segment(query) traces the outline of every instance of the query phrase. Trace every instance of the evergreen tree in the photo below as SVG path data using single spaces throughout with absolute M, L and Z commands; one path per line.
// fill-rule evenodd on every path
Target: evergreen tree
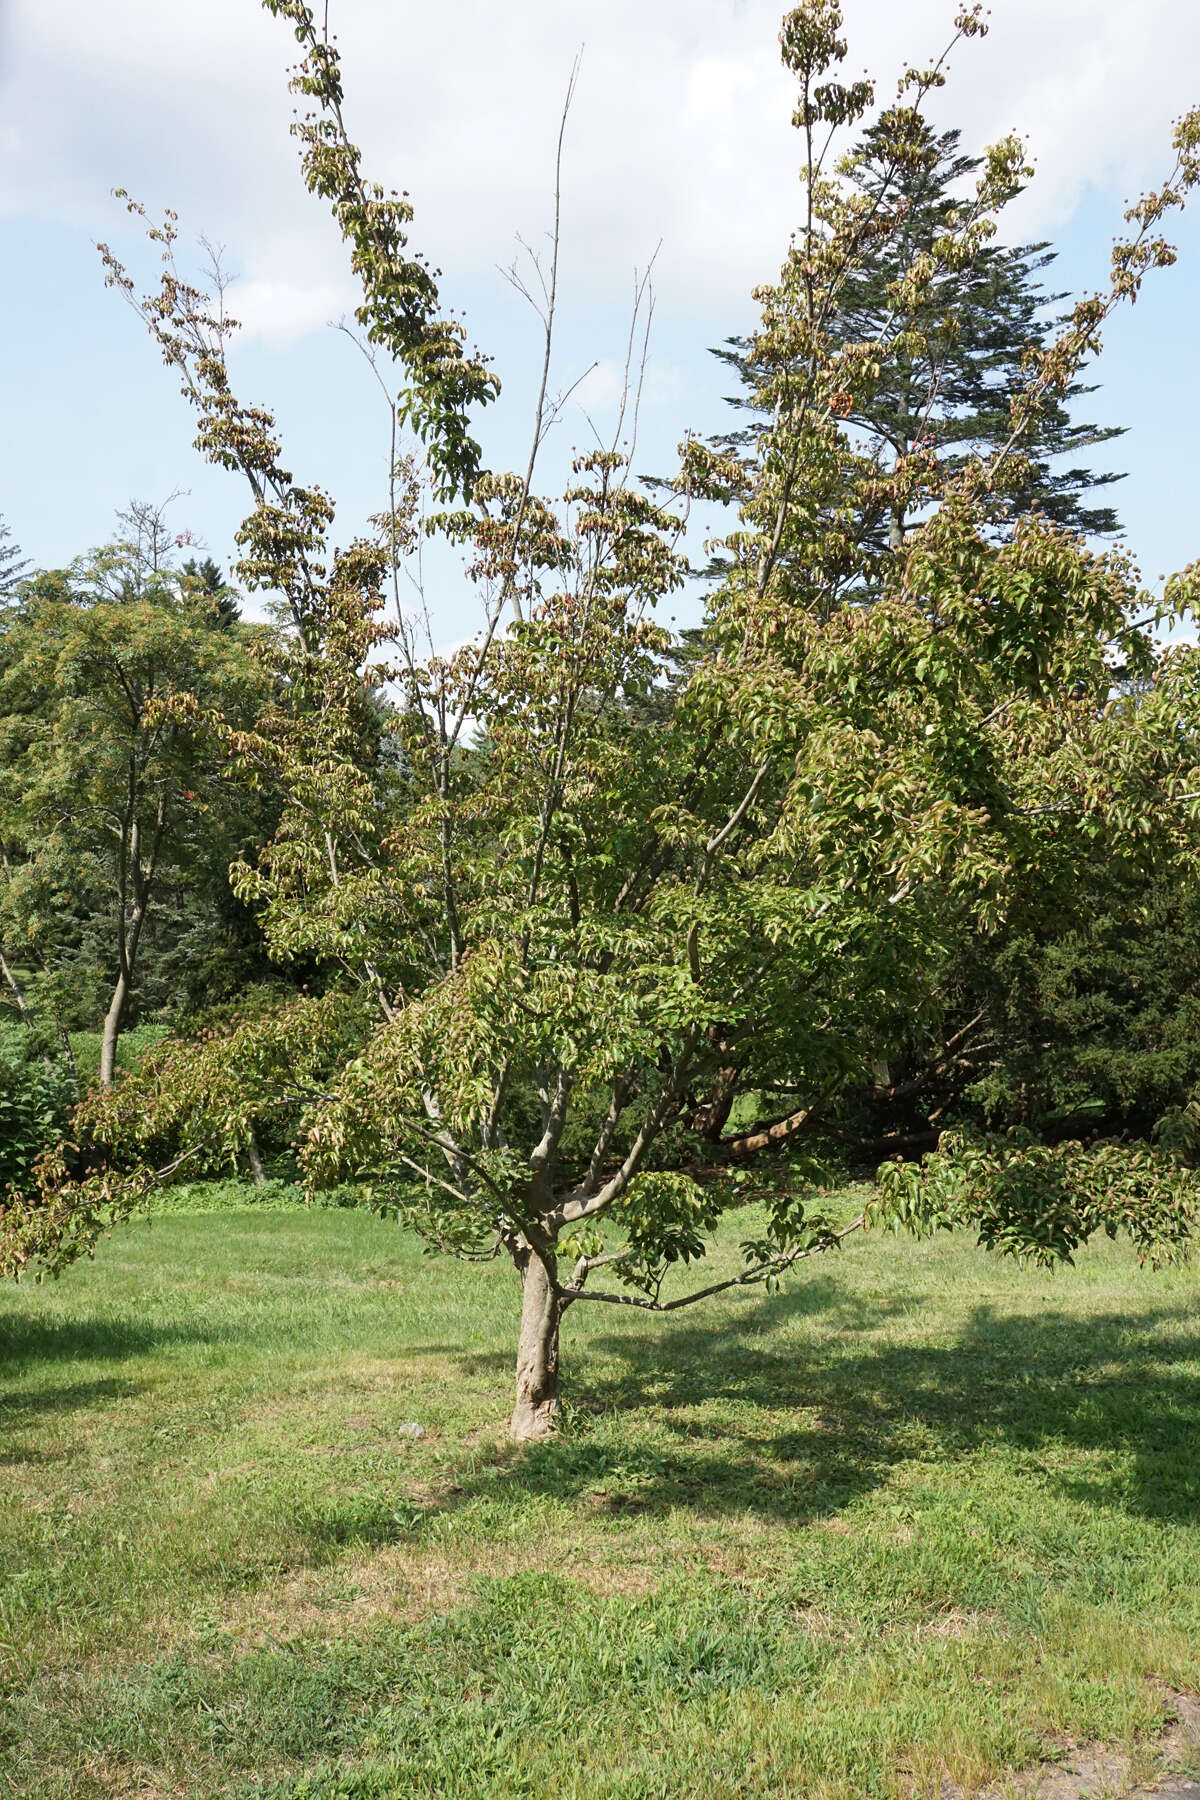
M 211 556 L 206 556 L 201 560 L 192 557 L 181 565 L 180 575 L 186 580 L 190 592 L 209 597 L 213 606 L 215 622 L 219 629 L 228 629 L 238 622 L 240 615 L 236 590 L 225 580 L 220 568 Z
M 986 457 L 1006 444 L 1011 430 L 1010 403 L 1026 384 L 1023 356 L 1029 346 L 1044 347 L 1054 329 L 1048 312 L 1064 295 L 1044 293 L 1038 278 L 1056 258 L 1046 242 L 1013 248 L 992 242 L 977 251 L 966 269 L 949 268 L 933 254 L 934 270 L 923 304 L 915 310 L 912 354 L 889 357 L 880 383 L 856 397 L 846 416 L 847 427 L 877 447 L 885 467 L 922 446 L 936 457 L 946 475 L 975 455 Z M 957 129 L 938 134 L 916 118 L 917 151 L 899 175 L 880 122 L 867 129 L 851 160 L 851 180 L 871 202 L 899 188 L 906 211 L 902 225 L 849 273 L 840 293 L 838 318 L 831 336 L 843 345 L 884 338 L 896 307 L 894 285 L 954 227 L 955 215 L 983 159 L 961 153 Z M 1119 527 L 1113 506 L 1088 503 L 1088 495 L 1123 477 L 1090 470 L 1081 459 L 1098 446 L 1122 434 L 1123 428 L 1073 424 L 1067 402 L 1096 390 L 1075 382 L 1063 399 L 1052 394 L 1021 441 L 1022 459 L 1014 462 L 996 506 L 996 524 L 1004 534 L 1018 516 L 1035 508 L 1052 520 L 1095 536 L 1113 535 Z M 735 368 L 750 389 L 759 378 L 745 340 L 730 339 L 713 353 Z M 880 548 L 897 549 L 916 520 L 894 507 L 880 526 Z M 766 425 L 758 420 L 720 440 L 723 446 L 745 456 Z M 752 406 L 743 395 L 732 404 Z
M 29 566 L 28 560 L 22 558 L 19 547 L 13 540 L 10 527 L 0 517 L 0 597 L 11 595 Z

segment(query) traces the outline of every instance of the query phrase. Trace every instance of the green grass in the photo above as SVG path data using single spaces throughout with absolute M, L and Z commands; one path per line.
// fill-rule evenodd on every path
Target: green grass
M 565 1326 L 568 1405 L 561 1439 L 520 1453 L 505 1442 L 517 1294 L 505 1270 L 428 1260 L 400 1231 L 354 1211 L 246 1210 L 217 1214 L 175 1212 L 125 1229 L 56 1285 L 0 1294 L 0 1795 L 28 1800 L 231 1796 L 241 1800 L 394 1800 L 558 1795 L 623 1800 L 937 1795 L 946 1776 L 967 1788 L 1083 1742 L 1145 1747 L 1163 1724 L 1167 1690 L 1200 1686 L 1200 1284 L 1194 1269 L 1155 1275 L 1107 1243 L 1055 1277 L 1021 1272 L 949 1239 L 921 1246 L 876 1236 L 808 1269 L 778 1296 L 749 1291 L 663 1321 L 603 1306 L 574 1307 Z
M 139 1067 L 142 1058 L 166 1033 L 167 1027 L 156 1021 L 125 1030 L 118 1039 L 116 1051 L 116 1066 L 118 1071 L 133 1072 Z M 94 1080 L 99 1070 L 103 1034 L 99 1031 L 73 1031 L 69 1034 L 72 1052 L 79 1075 L 84 1082 Z

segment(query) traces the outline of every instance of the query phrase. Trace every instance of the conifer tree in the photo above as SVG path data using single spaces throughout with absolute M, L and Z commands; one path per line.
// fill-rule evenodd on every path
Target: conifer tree
M 1055 260 L 1056 252 L 1045 242 L 1015 247 L 984 241 L 965 267 L 946 267 L 935 248 L 954 229 L 966 193 L 983 160 L 961 152 L 959 130 L 937 133 L 921 118 L 912 125 L 916 140 L 899 176 L 881 121 L 870 125 L 852 156 L 853 184 L 868 204 L 899 185 L 904 218 L 845 278 L 832 335 L 843 345 L 876 341 L 896 311 L 896 285 L 921 258 L 932 258 L 932 271 L 922 304 L 914 310 L 911 353 L 896 355 L 880 383 L 858 398 L 846 414 L 846 427 L 881 449 L 885 463 L 903 459 L 922 448 L 937 457 L 946 474 L 1002 447 L 1010 435 L 1010 407 L 1029 379 L 1023 356 L 1030 345 L 1044 348 L 1055 328 L 1049 312 L 1065 296 L 1044 293 L 1038 278 Z M 1123 477 L 1090 469 L 1084 460 L 1091 451 L 1123 433 L 1123 428 L 1073 423 L 1068 402 L 1096 390 L 1077 381 L 1045 403 L 1022 443 L 1022 457 L 1010 459 L 1004 489 L 994 497 L 997 526 L 1005 535 L 1019 515 L 1036 509 L 1051 520 L 1094 536 L 1110 536 L 1119 529 L 1117 514 L 1111 504 L 1089 504 L 1089 495 Z M 736 369 L 747 390 L 732 403 L 753 409 L 753 386 L 760 377 L 745 340 L 731 339 L 713 353 Z M 880 522 L 880 546 L 896 550 L 919 519 L 894 506 Z M 765 426 L 759 420 L 719 441 L 745 456 Z
M 191 557 L 181 565 L 180 574 L 187 582 L 190 591 L 209 598 L 213 608 L 214 622 L 219 629 L 229 629 L 239 621 L 240 613 L 236 589 L 226 581 L 219 566 L 212 557 L 207 555 L 202 559 Z
M 29 566 L 28 560 L 21 557 L 20 548 L 13 540 L 10 527 L 0 518 L 0 597 L 8 596 L 14 592 L 18 583 Z

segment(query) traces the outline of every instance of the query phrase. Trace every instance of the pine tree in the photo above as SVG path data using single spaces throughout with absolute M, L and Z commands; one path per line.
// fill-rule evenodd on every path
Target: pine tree
M 27 559 L 22 559 L 19 546 L 13 541 L 10 529 L 0 516 L 0 597 L 5 597 L 14 593 L 19 582 L 30 565 Z
M 910 358 L 891 358 L 883 382 L 847 416 L 847 427 L 876 444 L 886 465 L 924 443 L 948 473 L 972 456 L 1001 448 L 1010 433 L 1009 403 L 1025 386 L 1024 353 L 1029 346 L 1043 347 L 1054 332 L 1051 310 L 1065 296 L 1044 293 L 1038 278 L 1055 261 L 1055 251 L 1043 241 L 1015 248 L 993 243 L 981 249 L 966 270 L 939 269 L 913 322 L 923 343 Z M 841 344 L 865 342 L 883 336 L 895 305 L 888 288 L 947 232 L 982 159 L 960 153 L 958 130 L 936 134 L 920 119 L 921 156 L 897 179 L 878 125 L 868 128 L 853 157 L 853 182 L 866 197 L 877 198 L 886 183 L 893 197 L 898 184 L 908 209 L 904 225 L 849 275 L 842 289 L 835 338 Z M 1081 458 L 1123 432 L 1123 428 L 1074 424 L 1066 402 L 1096 390 L 1076 382 L 1063 399 L 1051 396 L 1021 446 L 1025 462 L 997 504 L 997 526 L 1004 534 L 1018 515 L 1034 508 L 1055 521 L 1094 536 L 1109 536 L 1120 528 L 1113 506 L 1087 504 L 1087 495 L 1123 477 L 1089 470 Z M 755 379 L 745 340 L 730 339 L 713 353 L 737 370 L 747 385 Z M 916 521 L 893 511 L 881 529 L 881 547 L 897 548 Z M 719 440 L 724 447 L 746 455 L 765 425 L 758 421 Z M 747 406 L 742 396 L 732 396 L 733 405 Z

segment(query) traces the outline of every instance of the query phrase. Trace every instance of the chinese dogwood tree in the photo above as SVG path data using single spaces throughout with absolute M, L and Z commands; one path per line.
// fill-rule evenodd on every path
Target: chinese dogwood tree
M 260 911 L 276 956 L 319 959 L 327 987 L 202 1045 L 169 1045 L 81 1117 L 82 1164 L 47 1161 L 40 1204 L 11 1212 L 1 1235 L 9 1265 L 60 1266 L 147 1191 L 158 1146 L 200 1158 L 236 1151 L 274 1106 L 302 1107 L 301 1158 L 313 1183 L 345 1181 L 453 1254 L 510 1257 L 523 1283 L 513 1434 L 528 1439 L 554 1426 L 562 1314 L 578 1300 L 673 1308 L 714 1289 L 662 1299 L 667 1266 L 694 1261 L 738 1185 L 681 1150 L 694 1118 L 780 1073 L 810 1095 L 860 1072 L 914 1012 L 962 922 L 997 924 L 1031 883 L 1066 881 L 1082 853 L 1182 855 L 1195 839 L 1194 653 L 1157 653 L 1147 628 L 1161 616 L 1121 553 L 1097 555 L 1046 519 L 1026 518 L 1011 536 L 991 531 L 1041 403 L 1069 388 L 1111 309 L 1172 255 L 1158 224 L 1200 178 L 1200 118 L 1179 123 L 1170 179 L 1133 209 L 1108 292 L 1080 303 L 1056 342 L 1033 357 L 1003 447 L 948 474 L 916 434 L 899 456 L 847 425 L 896 369 L 936 368 L 919 343 L 930 285 L 977 259 L 1027 172 L 1015 140 L 988 151 L 974 191 L 892 285 L 889 310 L 863 342 L 840 330 L 842 294 L 868 254 L 903 229 L 905 178 L 929 149 L 921 111 L 943 68 L 911 69 L 880 111 L 870 82 L 841 80 L 840 13 L 831 0 L 806 0 L 783 20 L 782 55 L 797 81 L 805 212 L 778 279 L 760 290 L 761 320 L 746 359 L 766 428 L 741 460 L 689 441 L 671 494 L 640 485 L 620 444 L 582 456 L 559 500 L 538 491 L 536 454 L 551 412 L 544 372 L 529 465 L 515 474 L 485 469 L 471 422 L 498 384 L 441 306 L 434 276 L 409 247 L 410 204 L 366 180 L 346 126 L 339 54 L 303 0 L 263 0 L 301 43 L 299 136 L 306 185 L 333 208 L 361 284 L 363 345 L 390 399 L 391 482 L 369 534 L 334 549 L 330 500 L 286 471 L 271 417 L 232 393 L 223 304 L 179 275 L 173 217 L 149 229 L 165 260 L 160 285 L 145 298 L 107 250 L 109 276 L 140 310 L 197 412 L 203 453 L 248 478 L 256 502 L 242 530 L 241 579 L 282 596 L 293 626 L 285 667 L 253 731 L 231 731 L 196 702 L 177 706 L 283 797 L 279 833 L 234 879 Z M 1107 1162 L 1061 1182 L 1052 1232 L 1005 1159 L 974 1154 L 970 1199 L 945 1176 L 887 1190 L 897 1218 L 969 1217 L 989 1241 L 1047 1256 L 1118 1220 L 1153 1254 L 1178 1246 L 1193 1218 L 1191 1179 L 1152 1158 L 1117 1183 Z M 456 543 L 481 606 L 478 635 L 452 656 L 424 649 L 399 580 L 422 529 Z M 684 580 L 686 507 L 695 496 L 727 506 L 723 578 L 685 660 L 655 609 Z M 776 1183 L 738 1282 L 764 1281 L 836 1240 L 802 1188 Z M 874 112 L 869 184 L 831 147 Z M 1112 694 L 1113 660 L 1156 679 L 1135 701 Z M 922 523 L 889 553 L 882 524 L 897 514 Z M 557 290 L 553 263 L 544 284 L 547 363 Z M 979 8 L 966 9 L 956 35 L 982 35 Z M 376 705 L 385 689 L 395 706 L 382 742 Z M 604 1263 L 615 1289 L 590 1283 Z

